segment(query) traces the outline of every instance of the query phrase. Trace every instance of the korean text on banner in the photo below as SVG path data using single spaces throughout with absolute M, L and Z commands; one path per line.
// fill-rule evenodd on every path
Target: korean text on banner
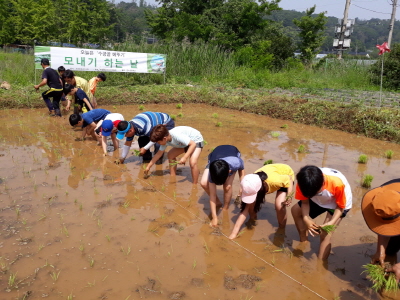
M 41 58 L 49 58 L 52 68 L 58 68 L 59 66 L 63 66 L 67 69 L 79 71 L 119 72 L 150 73 L 164 73 L 166 66 L 166 54 L 138 53 L 113 51 L 94 49 L 64 48 L 66 47 L 35 47 L 35 69 L 41 69 L 40 62 Z

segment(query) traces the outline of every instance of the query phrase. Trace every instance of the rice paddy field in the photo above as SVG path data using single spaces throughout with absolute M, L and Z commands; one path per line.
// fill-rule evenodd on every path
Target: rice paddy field
M 218 145 L 233 144 L 241 151 L 246 173 L 253 172 L 269 160 L 290 165 L 296 173 L 306 163 L 338 169 L 347 177 L 353 191 L 353 207 L 333 233 L 332 252 L 328 261 L 323 263 L 317 260 L 319 238 L 310 238 L 310 243 L 301 243 L 289 210 L 286 230 L 279 230 L 274 209 L 274 194 L 267 196 L 256 225 L 244 226 L 239 237 L 233 241 L 227 239 L 240 211 L 232 202 L 228 211 L 220 211 L 220 229 L 209 228 L 209 198 L 199 185 L 192 185 L 189 165 L 179 166 L 176 178 L 169 176 L 168 161 L 153 167 L 150 177 L 145 179 L 142 158 L 134 155 L 135 143 L 124 165 L 114 164 L 120 151 L 110 152 L 106 158 L 94 140 L 75 141 L 82 133 L 68 124 L 68 114 L 59 119 L 49 117 L 44 109 L 6 109 L 1 112 L 0 150 L 0 299 L 177 299 L 400 299 L 400 294 L 373 292 L 372 284 L 362 272 L 376 248 L 376 237 L 364 223 L 360 209 L 361 198 L 368 189 L 362 186 L 365 176 L 369 175 L 371 189 L 399 176 L 400 164 L 400 145 L 358 136 L 338 131 L 281 121 L 264 116 L 198 104 L 184 104 L 179 108 L 174 104 L 144 105 L 143 110 L 165 112 L 176 117 L 176 124 L 194 127 L 200 131 L 207 143 L 199 159 L 201 173 L 207 164 L 207 155 Z M 128 121 L 141 111 L 136 106 L 106 107 L 112 112 L 120 112 Z M 233 188 L 233 199 L 239 192 L 239 181 L 236 177 Z M 368 157 L 364 163 L 359 163 L 360 154 Z M 222 189 L 218 188 L 218 196 L 222 198 Z M 322 224 L 322 216 L 315 221 Z M 393 151 L 388 159 L 387 151 Z

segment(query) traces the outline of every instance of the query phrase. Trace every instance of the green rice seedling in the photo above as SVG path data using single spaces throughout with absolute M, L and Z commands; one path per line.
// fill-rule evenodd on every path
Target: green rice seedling
M 153 229 L 149 229 L 148 231 L 153 233 L 157 236 L 159 236 L 157 232 L 158 228 L 159 227 L 157 227 Z
M 197 265 L 197 262 L 195 258 L 192 265 L 192 266 L 193 271 L 196 267 Z
M 26 225 L 27 223 L 27 219 L 23 218 L 21 221 L 23 225 Z
M 280 128 L 287 129 L 288 127 L 288 125 L 287 124 L 283 124 Z
M 273 160 L 266 160 L 265 162 L 264 160 L 264 165 L 272 164 L 273 162 Z
M 365 188 L 370 188 L 374 177 L 373 176 L 369 174 L 365 174 L 362 179 L 362 181 L 361 186 Z
M 15 210 L 18 217 L 20 214 L 20 209 L 18 206 Z
M 108 276 L 108 275 L 104 277 L 102 281 L 104 282 Z
M 125 250 L 121 245 L 121 251 L 125 256 L 126 254 L 126 256 L 130 254 L 131 250 L 131 248 L 129 245 L 126 250 L 125 252 Z
M 94 192 L 95 194 L 99 194 L 99 192 L 97 188 L 94 188 Z
M 240 231 L 237 235 L 237 237 L 239 237 L 245 233 L 247 231 L 244 229 Z
M 64 233 L 66 237 L 69 237 L 69 233 L 68 230 L 64 224 L 62 228 L 62 233 Z
M 179 117 L 183 117 L 183 112 L 182 114 L 181 112 L 176 115 Z
M 54 280 L 52 281 L 57 281 L 59 277 L 61 271 L 60 270 L 57 274 L 54 270 L 51 274 L 50 272 L 50 277 Z
M 85 178 L 85 173 L 83 172 L 82 171 L 80 175 L 82 180 L 86 179 Z
M 391 150 L 387 150 L 385 153 L 385 157 L 388 159 L 392 159 L 394 152 Z
M 333 233 L 336 229 L 337 226 L 335 225 L 328 225 L 320 227 L 322 231 L 323 230 L 324 231 L 328 234 L 329 234 Z
M 114 105 L 113 108 L 115 110 L 118 108 Z
M 204 242 L 204 248 L 207 254 L 209 254 L 210 253 L 210 249 L 205 241 Z
M 44 220 L 46 217 L 46 215 L 42 214 L 40 218 L 39 217 L 39 221 Z
M 366 164 L 368 160 L 368 159 L 367 155 L 363 154 L 361 154 L 358 159 L 358 163 L 362 164 Z
M 16 276 L 18 272 L 14 273 L 16 274 L 10 273 L 8 282 L 8 286 L 10 289 L 14 287 L 16 283 Z
M 172 120 L 176 120 L 176 115 L 171 114 L 170 117 Z
M 78 249 L 82 252 L 84 252 L 84 243 L 83 245 L 82 240 Z
M 134 216 L 132 216 L 130 220 L 132 220 L 130 221 L 136 220 Z
M 102 223 L 100 219 L 97 220 L 97 224 L 100 230 L 101 228 L 102 230 Z
M 222 122 L 217 122 L 216 125 L 216 127 L 221 127 L 222 126 Z
M 72 292 L 67 296 L 67 300 L 73 300 L 73 296 L 74 297 L 72 293 Z
M 389 273 L 386 281 L 385 288 L 386 291 L 396 293 L 399 291 L 399 285 L 397 282 L 396 275 L 393 273 Z
M 107 200 L 105 201 L 110 202 L 112 198 L 112 194 L 111 194 L 107 196 Z
M 229 265 L 228 266 L 228 267 L 232 272 L 233 268 Z
M 79 207 L 79 208 L 82 212 L 83 206 L 83 204 L 81 203 Z
M 385 272 L 383 267 L 379 265 L 373 264 L 367 264 L 362 267 L 366 270 L 361 273 L 365 273 L 367 274 L 367 278 L 371 280 L 373 284 L 372 289 L 377 292 L 381 291 L 384 286 L 386 281 L 385 276 Z
M 181 109 L 182 107 L 182 103 L 178 103 L 176 106 L 177 109 Z
M 132 153 L 133 154 L 136 156 L 140 156 L 140 150 L 138 150 L 134 149 Z
M 104 236 L 107 238 L 108 242 L 110 242 L 111 238 L 109 235 Z
M 280 133 L 278 132 L 271 132 L 271 136 L 274 138 L 276 138 L 280 136 Z
M 179 161 L 174 161 L 168 164 L 171 166 L 175 166 L 179 164 Z
M 130 201 L 128 200 L 126 200 L 121 206 L 126 209 L 130 206 Z
M 298 153 L 305 153 L 306 151 L 306 147 L 304 145 L 300 145 L 297 150 Z
M 67 191 L 65 191 L 65 195 L 68 196 L 69 192 Z
M 212 116 L 212 117 L 217 119 L 219 117 L 217 113 L 213 113 Z
M 93 283 L 88 282 L 88 285 L 85 287 L 94 287 L 95 285 L 95 279 Z
M 144 106 L 143 105 L 139 105 L 138 109 L 139 107 L 139 110 L 144 110 Z
M 77 205 L 78 199 L 75 198 L 74 201 L 75 205 L 76 203 Z
M 95 261 L 92 257 L 91 257 L 89 257 L 89 261 L 91 269 L 94 265 Z

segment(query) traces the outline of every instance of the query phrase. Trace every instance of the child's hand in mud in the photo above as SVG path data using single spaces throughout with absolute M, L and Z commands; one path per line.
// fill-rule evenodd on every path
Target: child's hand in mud
M 375 264 L 378 263 L 383 267 L 386 265 L 384 264 L 386 255 L 385 252 L 380 253 L 378 250 L 372 257 L 371 260 L 371 264 Z
M 218 226 L 218 219 L 213 218 L 209 224 L 210 227 L 217 228 Z
M 123 164 L 124 163 L 124 159 L 117 159 L 113 162 L 118 165 L 120 164 Z

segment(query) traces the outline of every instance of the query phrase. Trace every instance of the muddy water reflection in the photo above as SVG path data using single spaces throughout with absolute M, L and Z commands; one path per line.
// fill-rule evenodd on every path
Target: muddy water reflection
M 236 242 L 253 252 L 248 252 L 207 226 L 207 217 L 210 212 L 207 197 L 200 186 L 192 186 L 189 166 L 179 167 L 176 182 L 169 177 L 168 162 L 154 167 L 151 177 L 145 180 L 140 157 L 130 156 L 125 165 L 119 166 L 112 163 L 118 156 L 117 152 L 104 159 L 101 149 L 92 141 L 79 142 L 74 140 L 81 133 L 71 129 L 66 118 L 61 120 L 50 119 L 40 110 L 5 110 L 1 116 L 4 126 L 0 134 L 1 190 L 0 244 L 1 250 L 0 299 L 21 299 L 27 294 L 31 298 L 65 299 L 71 294 L 80 299 L 247 299 L 318 299 L 317 295 L 272 268 L 266 262 L 274 265 L 327 299 L 378 299 L 377 295 L 368 290 L 369 284 L 360 273 L 375 249 L 375 237 L 363 222 L 359 207 L 362 195 L 367 191 L 359 186 L 361 178 L 366 173 L 374 176 L 373 187 L 398 177 L 400 146 L 344 133 L 270 119 L 262 116 L 198 105 L 184 105 L 181 118 L 176 119 L 177 125 L 189 125 L 199 130 L 207 142 L 199 161 L 201 171 L 206 166 L 208 153 L 216 146 L 222 144 L 233 144 L 241 150 L 247 172 L 253 172 L 269 159 L 288 164 L 296 171 L 306 163 L 336 168 L 344 173 L 352 186 L 355 204 L 334 235 L 332 253 L 327 266 L 321 265 L 314 259 L 319 242 L 315 237 L 308 248 L 299 247 L 297 232 L 290 214 L 286 232 L 277 232 L 277 223 L 273 204 L 274 196 L 268 196 L 255 228 L 247 229 Z M 229 234 L 239 210 L 231 204 L 229 212 L 220 215 L 222 233 Z M 148 105 L 145 109 L 177 115 L 180 111 L 173 105 Z M 117 107 L 119 112 L 128 120 L 138 113 L 137 107 Z M 368 154 L 369 160 L 366 165 L 357 164 L 359 154 Z M 389 149 L 394 151 L 394 159 L 386 160 L 382 154 Z M 301 154 L 296 150 L 303 144 L 307 151 Z M 16 274 L 16 282 L 8 284 L 10 276 Z M 238 179 L 234 187 L 234 196 L 238 191 Z M 273 137 L 270 132 L 279 132 L 279 137 Z M 223 125 L 216 127 L 218 121 Z

